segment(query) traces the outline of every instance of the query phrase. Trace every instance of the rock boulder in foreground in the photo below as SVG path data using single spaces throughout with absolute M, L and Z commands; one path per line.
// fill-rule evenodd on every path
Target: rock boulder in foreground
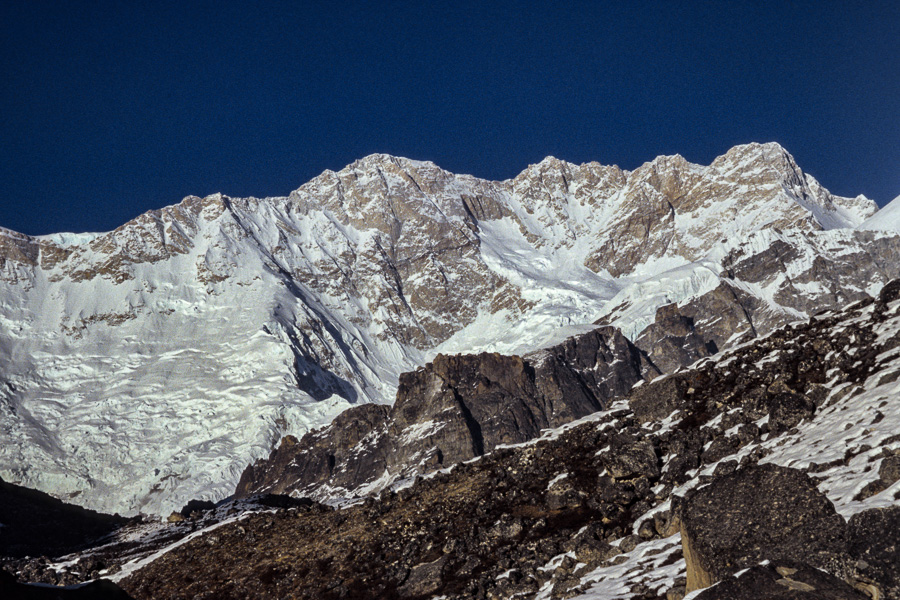
M 768 464 L 749 466 L 734 473 L 716 479 L 708 486 L 688 492 L 681 507 L 681 531 L 683 548 L 687 565 L 687 592 L 707 587 L 740 570 L 752 567 L 766 560 L 791 560 L 804 562 L 837 575 L 844 575 L 849 558 L 848 528 L 846 523 L 826 496 L 818 490 L 815 483 L 807 474 L 794 469 Z

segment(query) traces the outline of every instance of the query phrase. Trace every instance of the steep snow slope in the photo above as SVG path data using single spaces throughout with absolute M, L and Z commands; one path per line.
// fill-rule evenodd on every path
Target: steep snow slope
M 749 330 L 756 336 L 786 322 L 874 293 L 889 279 L 900 276 L 900 238 L 888 232 L 866 232 L 847 229 L 808 232 L 768 228 L 721 243 L 712 244 L 706 255 L 695 261 L 669 267 L 665 264 L 645 265 L 646 273 L 609 279 L 582 266 L 542 254 L 502 226 L 502 221 L 482 224 L 482 229 L 493 238 L 483 244 L 486 264 L 522 288 L 522 297 L 532 304 L 525 319 L 508 311 L 480 314 L 477 320 L 425 354 L 430 358 L 437 354 L 487 351 L 518 354 L 554 344 L 597 323 L 615 325 L 632 341 L 655 320 L 657 309 L 662 305 L 699 303 L 697 325 L 721 318 L 702 298 L 719 290 L 724 282 L 755 302 L 755 308 L 745 302 L 741 309 L 748 312 L 748 323 L 733 332 L 735 340 Z
M 199 227 L 190 247 L 162 262 L 129 264 L 127 278 L 113 282 L 103 275 L 72 282 L 56 269 L 35 269 L 25 285 L 10 286 L 2 298 L 4 336 L 0 342 L 6 400 L 1 405 L 5 476 L 106 510 L 161 511 L 191 495 L 223 495 L 228 488 L 222 483 L 238 476 L 247 455 L 267 451 L 273 437 L 330 419 L 353 402 L 381 399 L 385 384 L 396 378 L 410 351 L 357 333 L 344 315 L 332 313 L 316 298 L 293 285 L 264 252 L 244 243 L 237 263 L 226 229 L 232 213 L 224 212 Z M 169 491 L 182 488 L 189 478 L 191 491 L 170 497 Z M 93 266 L 92 250 L 83 250 L 78 258 Z M 363 348 L 379 349 L 366 356 Z
M 218 498 L 229 493 L 247 462 L 264 455 L 284 433 L 301 434 L 357 402 L 392 402 L 399 373 L 414 368 L 439 351 L 522 350 L 548 344 L 605 317 L 634 333 L 650 320 L 660 303 L 686 300 L 707 292 L 723 275 L 723 259 L 756 231 L 792 231 L 808 274 L 821 254 L 841 254 L 886 233 L 859 233 L 856 240 L 826 229 L 857 226 L 876 209 L 870 200 L 834 197 L 801 171 L 780 145 L 739 145 L 706 167 L 663 156 L 631 172 L 592 163 L 579 166 L 548 158 L 509 181 L 493 182 L 447 173 L 431 163 L 372 154 L 336 173 L 327 171 L 284 198 L 189 197 L 178 205 L 145 214 L 112 232 L 31 237 L 0 229 L 0 476 L 104 511 L 166 513 L 193 497 Z M 774 299 L 784 282 L 747 283 L 747 293 Z M 854 284 L 864 290 L 887 278 L 879 271 Z M 818 296 L 815 271 L 804 294 Z
M 896 233 L 900 233 L 900 195 L 858 226 L 857 229 L 864 230 L 879 230 L 890 231 Z

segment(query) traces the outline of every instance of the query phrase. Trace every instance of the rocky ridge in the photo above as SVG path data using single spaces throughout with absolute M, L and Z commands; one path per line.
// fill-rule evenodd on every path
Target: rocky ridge
M 502 445 L 520 443 L 538 436 L 543 429 L 557 427 L 605 408 L 645 376 L 661 375 L 660 371 L 615 328 L 605 327 L 570 338 L 561 344 L 524 357 L 490 354 L 447 356 L 439 355 L 424 367 L 401 376 L 397 399 L 392 407 L 365 405 L 349 409 L 324 429 L 309 432 L 301 439 L 285 438 L 269 457 L 247 467 L 236 488 L 237 498 L 265 492 L 296 495 L 333 501 L 340 493 L 348 497 L 376 493 L 402 479 L 412 477 L 483 455 Z

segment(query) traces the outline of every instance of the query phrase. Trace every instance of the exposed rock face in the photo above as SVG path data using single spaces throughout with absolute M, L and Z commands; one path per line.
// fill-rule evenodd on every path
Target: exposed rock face
M 625 394 L 644 375 L 660 373 L 619 331 L 608 327 L 570 338 L 561 344 L 524 357 L 487 354 L 450 356 L 438 355 L 431 364 L 401 377 L 397 400 L 392 408 L 364 406 L 347 410 L 326 429 L 309 433 L 300 440 L 287 437 L 267 461 L 259 461 L 246 469 L 236 490 L 239 497 L 263 491 L 320 496 L 334 493 L 337 489 L 376 491 L 401 476 L 426 472 L 485 454 L 502 444 L 519 443 L 536 437 L 542 429 L 556 427 L 606 407 L 611 399 Z
M 714 587 L 704 591 L 697 596 L 697 600 L 757 600 L 761 598 L 768 600 L 872 600 L 868 596 L 838 578 L 801 562 L 780 560 L 761 566 L 753 566 L 738 576 L 727 578 Z
M 680 156 L 660 157 L 629 173 L 623 195 L 629 200 L 614 207 L 607 225 L 601 229 L 608 237 L 604 244 L 589 256 L 586 264 L 595 270 L 606 269 L 614 275 L 631 272 L 636 266 L 656 257 L 679 255 L 694 260 L 705 254 L 697 240 L 708 239 L 713 230 L 722 237 L 728 237 L 747 227 L 754 229 L 753 222 L 769 221 L 769 226 L 782 229 L 799 228 L 810 230 L 822 227 L 831 228 L 843 221 L 842 214 L 852 213 L 866 204 L 863 199 L 835 201 L 815 180 L 802 173 L 791 156 L 776 144 L 751 144 L 734 148 L 707 167 L 693 165 Z M 786 193 L 800 199 L 795 210 L 782 212 L 776 216 L 747 211 L 739 202 L 722 202 L 722 198 L 735 198 L 734 187 L 741 180 L 759 186 L 757 200 L 764 204 Z M 804 206 L 816 206 L 816 218 L 804 210 Z
M 693 318 L 684 314 L 677 304 L 670 304 L 659 308 L 656 313 L 654 322 L 641 332 L 635 343 L 641 348 L 646 350 L 650 359 L 664 372 L 672 372 L 697 360 L 715 353 L 719 349 L 713 338 L 705 339 L 696 329 Z M 736 324 L 730 321 L 724 325 L 732 331 L 739 331 L 745 323 Z M 733 304 L 728 307 L 734 312 Z M 722 316 L 718 311 L 713 313 Z
M 374 473 L 387 469 L 388 452 L 378 440 L 388 421 L 390 410 L 389 406 L 369 404 L 349 409 L 337 417 L 328 427 L 308 433 L 299 440 L 292 436 L 285 437 L 267 459 L 258 461 L 248 466 L 243 472 L 235 493 L 240 497 L 245 497 L 263 489 L 276 493 L 285 493 L 300 484 L 333 482 L 341 486 L 345 477 L 348 482 L 364 481 Z M 358 451 L 361 445 L 368 448 L 369 452 L 363 453 Z M 335 471 L 344 476 L 339 479 L 335 477 Z
M 786 324 L 827 309 L 835 309 L 869 297 L 883 284 L 900 276 L 900 238 L 870 236 L 868 232 L 857 231 L 828 236 L 828 240 L 768 231 L 728 252 L 717 264 L 721 278 L 712 289 L 675 304 L 659 307 L 654 322 L 636 334 L 634 341 L 662 370 L 669 372 L 739 342 L 765 335 Z M 616 316 L 618 311 L 627 311 L 627 303 L 600 320 L 605 323 L 624 325 Z M 763 298 L 751 291 L 757 287 L 772 290 L 771 299 Z M 858 282 L 880 282 L 874 286 L 860 286 Z
M 762 251 L 751 243 L 742 245 L 727 254 L 722 263 L 729 278 L 749 284 L 767 287 L 777 281 L 781 282 L 773 298 L 777 305 L 806 314 L 813 314 L 825 307 L 838 308 L 867 296 L 866 289 L 861 289 L 858 282 L 884 281 L 874 288 L 867 288 L 870 293 L 897 276 L 897 261 L 900 257 L 900 247 L 896 238 L 874 235 L 865 231 L 847 231 L 845 237 L 828 240 L 813 241 L 813 244 L 834 244 L 844 251 L 833 253 L 818 253 L 801 243 L 792 235 L 771 235 L 768 247 Z M 821 284 L 824 288 L 814 296 L 804 293 L 804 288 Z
M 879 598 L 900 598 L 900 505 L 891 507 L 871 509 L 854 515 L 849 521 L 850 543 L 850 554 L 855 561 L 853 574 L 859 588 L 868 591 L 877 590 Z
M 492 310 L 523 308 L 524 304 L 517 289 L 488 267 L 481 256 L 476 213 L 484 217 L 499 218 L 510 214 L 501 192 L 489 183 L 451 174 L 432 164 L 384 155 L 372 155 L 355 162 L 339 172 L 327 171 L 290 194 L 288 210 L 312 220 L 323 214 L 337 221 L 345 230 L 323 220 L 331 252 L 310 264 L 298 260 L 291 247 L 299 242 L 302 247 L 315 242 L 298 229 L 286 232 L 279 252 L 293 264 L 293 278 L 330 297 L 361 296 L 373 310 L 371 315 L 361 311 L 352 316 L 363 327 L 370 318 L 382 323 L 382 334 L 421 349 L 431 348 L 474 320 L 479 308 L 490 302 Z M 347 237 L 346 230 L 366 232 L 361 244 Z
M 827 497 L 818 490 L 814 482 L 802 471 L 772 465 L 748 466 L 732 474 L 717 478 L 708 486 L 689 492 L 680 507 L 681 535 L 687 566 L 687 592 L 707 587 L 742 569 L 755 566 L 765 560 L 781 560 L 802 561 L 837 575 L 846 575 L 849 545 L 847 525 Z
M 879 355 L 892 350 L 900 344 L 896 336 L 879 337 L 872 329 L 873 322 L 858 320 L 840 328 L 833 327 L 838 320 L 833 313 L 823 313 L 804 324 L 798 323 L 783 328 L 756 342 L 749 352 L 736 355 L 726 370 L 714 369 L 715 362 L 703 362 L 690 371 L 670 375 L 660 380 L 637 386 L 628 401 L 640 420 L 657 420 L 677 409 L 695 408 L 704 417 L 717 413 L 723 404 L 730 408 L 741 408 L 728 421 L 737 420 L 746 424 L 768 415 L 767 429 L 780 430 L 790 429 L 803 419 L 811 416 L 824 401 L 827 394 L 826 383 L 835 381 L 829 373 L 838 373 L 837 378 L 841 383 L 858 384 L 880 366 Z M 853 308 L 873 313 L 873 319 L 882 318 L 885 303 L 870 299 L 853 304 Z M 861 342 L 862 346 L 851 354 L 846 351 Z

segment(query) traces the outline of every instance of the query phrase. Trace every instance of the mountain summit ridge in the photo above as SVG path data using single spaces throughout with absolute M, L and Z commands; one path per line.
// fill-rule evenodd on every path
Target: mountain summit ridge
M 493 182 L 447 172 L 433 164 L 380 154 L 367 156 L 337 172 L 328 170 L 283 198 L 186 197 L 181 203 L 145 213 L 110 232 L 31 237 L 0 229 L 0 476 L 108 511 L 164 513 L 194 497 L 214 500 L 230 492 L 247 463 L 267 455 L 279 438 L 324 425 L 346 408 L 362 402 L 391 403 L 400 375 L 443 353 L 492 351 L 519 353 L 550 345 L 603 320 L 636 339 L 664 303 L 703 312 L 715 290 L 727 288 L 760 333 L 799 315 L 824 298 L 825 305 L 872 292 L 895 274 L 896 234 L 852 229 L 876 210 L 872 201 L 837 198 L 804 173 L 779 145 L 748 145 L 734 148 L 705 168 L 678 157 L 659 158 L 629 172 L 595 163 L 575 165 L 547 157 L 510 180 Z M 696 328 L 724 344 L 724 331 L 696 316 Z M 778 245 L 782 267 L 768 261 L 769 242 Z

